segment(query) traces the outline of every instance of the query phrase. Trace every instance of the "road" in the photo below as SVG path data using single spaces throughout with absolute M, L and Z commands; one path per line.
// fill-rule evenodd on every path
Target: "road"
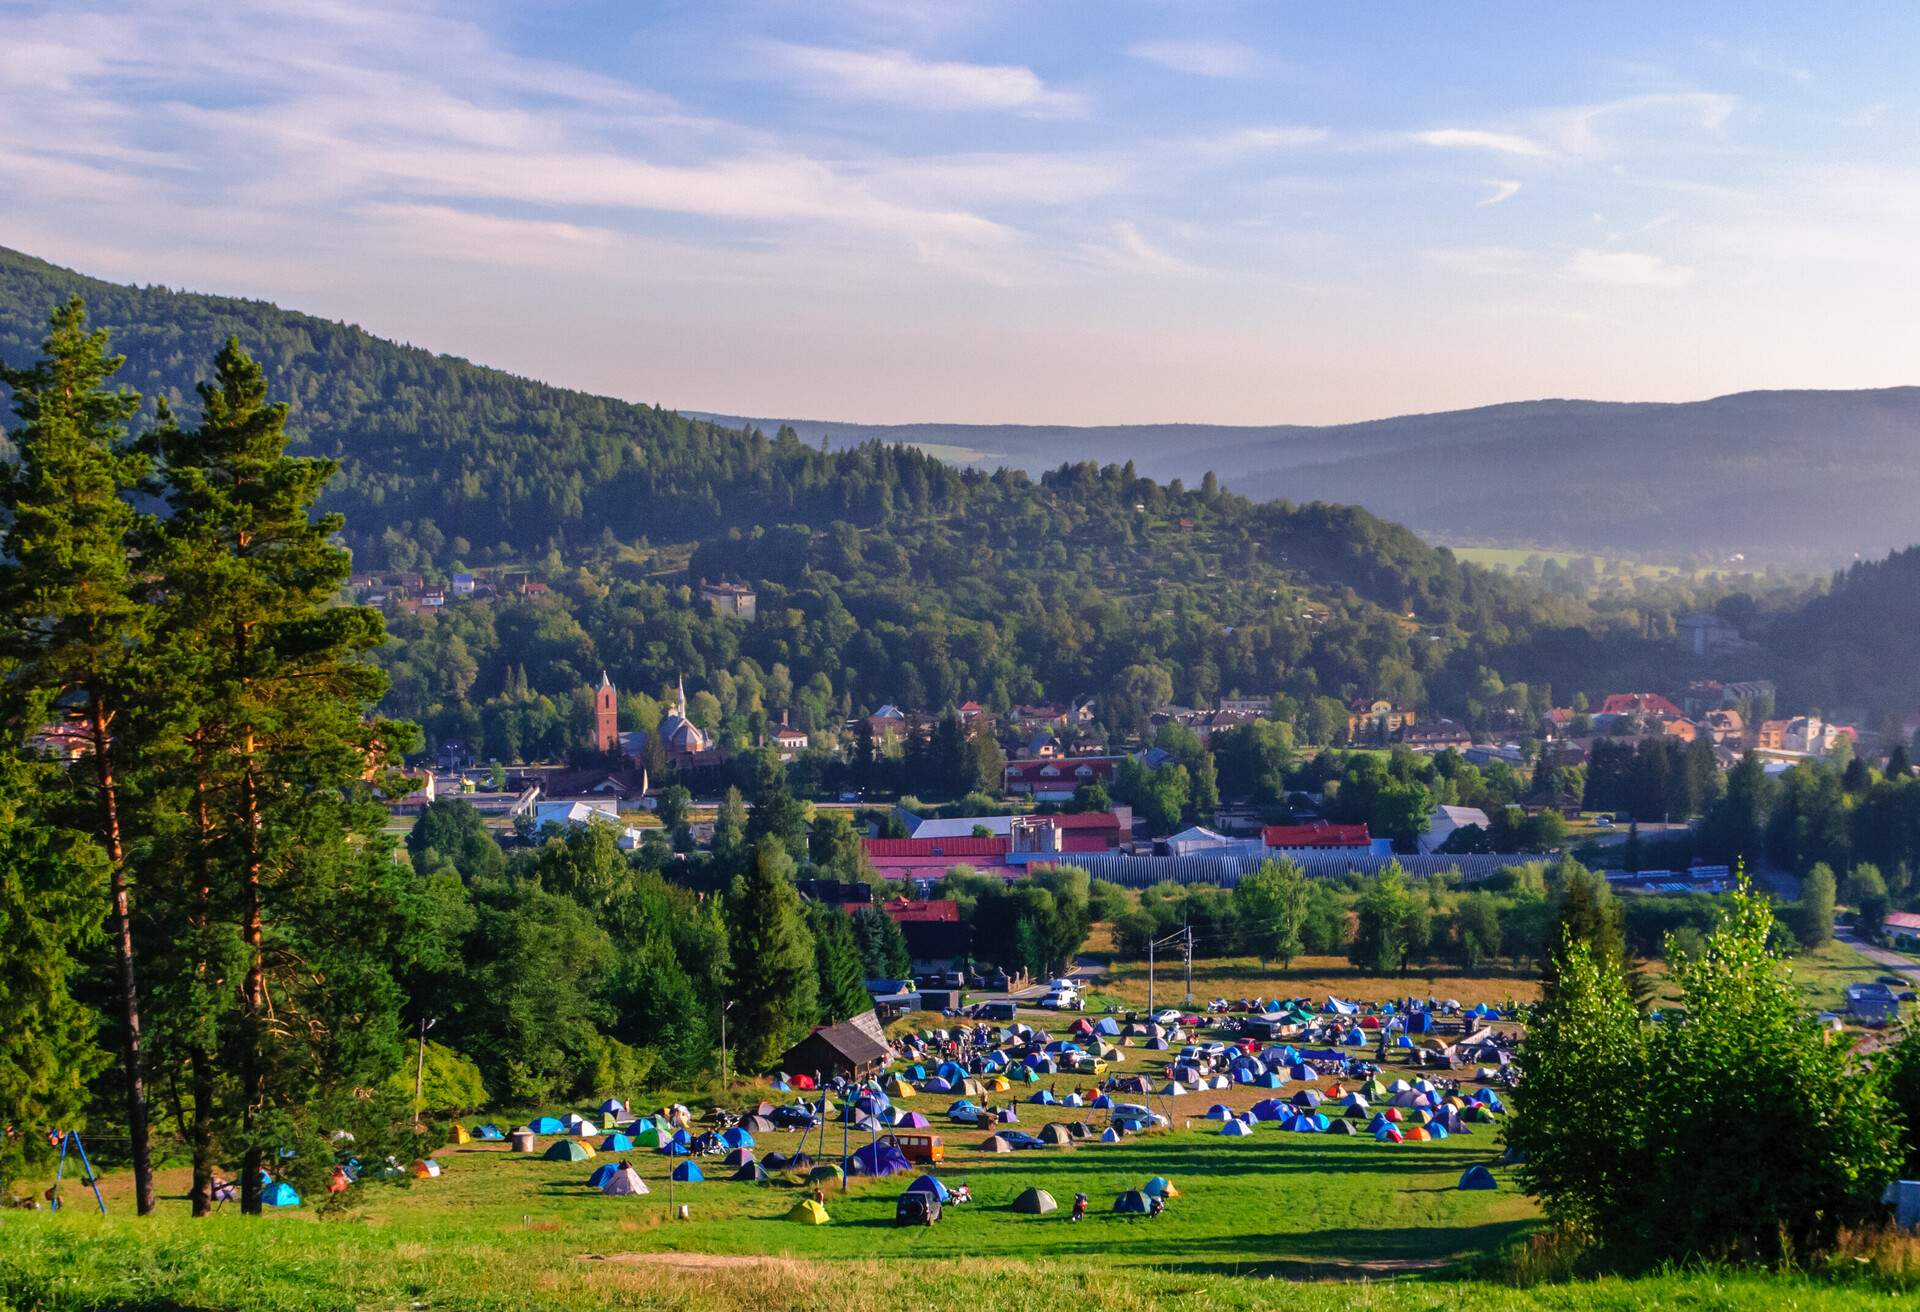
M 1894 974 L 1900 975 L 1920 985 L 1920 962 L 1900 953 L 1860 941 L 1851 926 L 1836 926 L 1834 937 L 1852 947 L 1868 960 Z

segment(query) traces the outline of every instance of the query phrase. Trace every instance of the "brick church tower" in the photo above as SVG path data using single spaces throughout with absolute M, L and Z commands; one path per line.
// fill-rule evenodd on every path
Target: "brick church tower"
M 617 724 L 617 693 L 604 670 L 602 680 L 595 693 L 595 744 L 598 751 L 605 752 L 616 751 L 620 745 Z

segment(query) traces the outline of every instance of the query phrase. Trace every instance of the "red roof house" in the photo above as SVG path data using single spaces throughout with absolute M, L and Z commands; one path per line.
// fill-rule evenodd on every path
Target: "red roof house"
M 1371 837 L 1366 824 L 1329 824 L 1323 820 L 1306 824 L 1266 826 L 1262 832 L 1264 845 L 1272 849 L 1313 848 L 1318 849 L 1364 849 L 1371 845 Z

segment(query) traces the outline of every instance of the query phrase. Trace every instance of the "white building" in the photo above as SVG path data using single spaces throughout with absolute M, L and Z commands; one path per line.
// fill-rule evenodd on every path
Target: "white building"
M 1419 852 L 1428 855 L 1439 850 L 1456 830 L 1476 825 L 1484 832 L 1491 832 L 1490 820 L 1480 808 L 1438 805 L 1434 809 L 1427 829 L 1418 839 Z

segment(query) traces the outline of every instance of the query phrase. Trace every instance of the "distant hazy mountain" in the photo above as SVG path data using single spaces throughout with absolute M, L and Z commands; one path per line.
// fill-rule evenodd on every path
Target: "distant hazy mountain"
M 752 424 L 770 432 L 787 422 L 808 442 L 840 445 L 875 439 L 931 446 L 951 459 L 1037 470 L 1073 460 L 1133 461 L 1143 475 L 1194 482 L 1211 468 L 1234 490 L 1253 497 L 1357 504 L 1433 539 L 1458 545 L 1541 546 L 1667 558 L 1745 554 L 1751 559 L 1820 563 L 1885 552 L 1920 539 L 1920 387 L 1868 391 L 1768 391 L 1676 404 L 1542 400 L 1333 426 L 1118 425 L 1089 427 L 939 424 L 881 425 L 712 416 L 727 425 Z

